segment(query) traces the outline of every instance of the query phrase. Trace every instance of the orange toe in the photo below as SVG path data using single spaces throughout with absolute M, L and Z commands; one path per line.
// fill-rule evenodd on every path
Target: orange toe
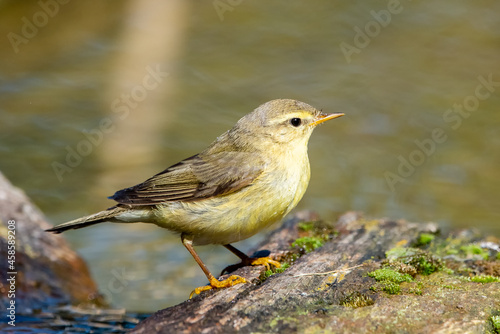
M 277 268 L 281 268 L 281 264 L 279 262 L 272 259 L 268 257 L 261 257 L 263 258 L 258 258 L 252 259 L 251 265 L 255 266 L 258 265 L 264 265 L 268 271 L 269 269 L 270 271 L 270 264 L 271 264 Z
M 205 286 L 199 287 L 193 290 L 190 295 L 189 298 L 191 299 L 195 294 L 199 294 L 204 291 L 206 291 L 212 289 L 217 289 L 229 287 L 233 286 L 238 284 L 247 283 L 246 279 L 240 276 L 236 275 L 233 275 L 226 279 L 227 280 L 220 281 L 214 278 L 210 280 L 210 284 Z

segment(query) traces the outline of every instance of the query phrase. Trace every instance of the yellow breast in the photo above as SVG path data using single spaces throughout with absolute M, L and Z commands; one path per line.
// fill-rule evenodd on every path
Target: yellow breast
M 280 220 L 296 206 L 306 191 L 310 176 L 310 170 L 307 152 L 288 152 L 288 157 L 285 156 L 263 172 L 252 184 L 236 192 L 221 196 L 190 202 L 173 202 L 158 206 L 155 215 L 154 223 L 175 232 L 188 234 L 192 236 L 195 244 L 228 244 L 248 238 L 276 222 Z

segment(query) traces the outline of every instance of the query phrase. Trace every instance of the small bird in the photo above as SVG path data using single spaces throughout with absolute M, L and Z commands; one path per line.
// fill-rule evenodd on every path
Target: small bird
M 62 224 L 47 230 L 54 233 L 60 233 L 72 229 L 77 229 L 104 222 L 123 223 L 151 223 L 179 234 L 183 244 L 201 268 L 209 280 L 209 285 L 197 288 L 191 293 L 190 298 L 195 294 L 214 288 L 223 288 L 246 282 L 245 278 L 233 275 L 221 282 L 213 276 L 195 251 L 193 245 L 221 244 L 240 258 L 243 265 L 272 265 L 279 267 L 280 263 L 269 258 L 251 258 L 230 244 L 250 237 L 265 228 L 280 220 L 296 206 L 306 191 L 310 177 L 310 168 L 306 146 L 314 129 L 319 123 L 345 115 L 342 113 L 325 114 L 306 103 L 290 99 L 278 99 L 267 102 L 239 120 L 234 127 L 220 136 L 205 150 L 170 167 L 135 186 L 118 191 L 110 198 L 118 203 L 109 209 Z

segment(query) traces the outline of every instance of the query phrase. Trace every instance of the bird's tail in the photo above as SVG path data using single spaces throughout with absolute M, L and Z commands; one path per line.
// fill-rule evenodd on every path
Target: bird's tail
M 129 209 L 121 207 L 114 206 L 106 210 L 87 216 L 83 217 L 67 222 L 46 230 L 48 232 L 52 232 L 58 234 L 71 229 L 77 229 L 82 228 L 96 224 L 104 222 L 112 222 L 119 221 L 113 218 Z

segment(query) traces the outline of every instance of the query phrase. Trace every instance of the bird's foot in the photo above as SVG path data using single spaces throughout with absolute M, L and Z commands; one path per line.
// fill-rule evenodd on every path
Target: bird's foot
M 271 264 L 277 268 L 281 268 L 281 264 L 277 261 L 274 260 L 269 257 L 262 257 L 260 258 L 249 258 L 250 262 L 251 260 L 250 265 L 255 266 L 260 265 L 264 265 L 268 271 L 269 269 L 270 271 L 270 264 Z
M 193 290 L 190 295 L 189 298 L 190 299 L 196 294 L 200 294 L 201 292 L 206 291 L 212 289 L 217 289 L 229 287 L 233 286 L 238 284 L 247 283 L 246 279 L 240 276 L 234 275 L 231 276 L 225 280 L 221 281 L 217 280 L 215 277 L 210 278 L 210 282 L 209 285 L 199 287 Z
M 246 257 L 240 263 L 228 266 L 222 270 L 221 275 L 224 275 L 225 273 L 229 273 L 233 272 L 238 269 L 247 266 L 253 266 L 264 265 L 266 268 L 266 270 L 271 270 L 270 265 L 272 265 L 276 267 L 276 268 L 280 268 L 281 264 L 277 261 L 274 260 L 269 257 Z

